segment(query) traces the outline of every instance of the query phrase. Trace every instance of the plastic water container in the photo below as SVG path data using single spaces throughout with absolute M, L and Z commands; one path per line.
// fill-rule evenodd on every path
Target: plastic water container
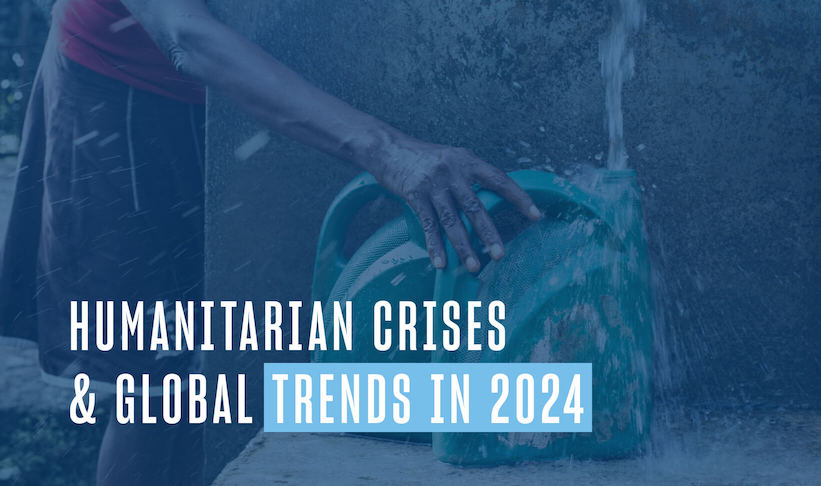
M 634 172 L 630 171 L 596 171 L 584 188 L 554 175 L 536 171 L 521 171 L 510 174 L 531 196 L 546 216 L 536 224 L 504 229 L 505 212 L 511 208 L 498 197 L 485 191 L 480 197 L 502 231 L 507 255 L 498 262 L 488 262 L 477 276 L 461 267 L 451 246 L 448 250 L 448 267 L 437 276 L 435 298 L 440 303 L 452 299 L 460 302 L 501 300 L 506 304 L 506 347 L 502 352 L 480 351 L 434 352 L 434 361 L 481 362 L 591 362 L 593 371 L 592 433 L 433 433 L 434 454 L 445 462 L 467 465 L 486 465 L 532 460 L 565 458 L 594 459 L 624 458 L 642 453 L 649 437 L 652 409 L 652 306 L 649 265 Z
M 427 362 L 431 360 L 430 352 L 422 351 L 423 332 L 418 333 L 417 351 L 402 351 L 380 352 L 373 347 L 373 307 L 380 299 L 392 303 L 394 315 L 398 314 L 398 301 L 414 301 L 421 310 L 423 301 L 432 300 L 435 277 L 435 271 L 430 262 L 421 230 L 411 210 L 403 205 L 404 214 L 389 221 L 380 227 L 362 243 L 350 258 L 346 258 L 344 248 L 349 229 L 359 211 L 367 205 L 389 194 L 368 174 L 362 174 L 346 186 L 334 200 L 326 214 L 320 234 L 312 290 L 312 301 L 324 302 L 323 311 L 327 343 L 333 343 L 333 301 L 351 301 L 353 314 L 356 318 L 352 331 L 352 351 L 344 349 L 336 351 L 329 346 L 327 351 L 313 351 L 312 360 L 318 362 Z M 428 433 L 391 434 L 366 434 L 372 436 L 399 441 L 430 442 L 432 436 Z M 394 336 L 399 334 L 396 318 L 383 324 L 384 328 L 391 329 Z M 425 312 L 417 314 L 419 328 L 424 329 Z

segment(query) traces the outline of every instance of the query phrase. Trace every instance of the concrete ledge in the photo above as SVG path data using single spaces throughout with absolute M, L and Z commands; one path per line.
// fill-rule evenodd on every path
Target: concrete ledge
M 526 485 L 532 484 L 705 485 L 766 484 L 793 485 L 816 484 L 821 474 L 821 463 L 817 459 L 821 450 L 821 413 L 797 413 L 747 416 L 743 421 L 733 417 L 702 417 L 697 424 L 689 423 L 671 428 L 655 453 L 645 458 L 620 461 L 583 462 L 568 460 L 487 468 L 463 468 L 441 463 L 434 458 L 429 446 L 406 444 L 329 434 L 258 434 L 247 446 L 240 456 L 225 467 L 212 486 L 244 486 L 257 484 L 416 485 L 446 484 L 450 486 L 477 486 L 507 484 Z

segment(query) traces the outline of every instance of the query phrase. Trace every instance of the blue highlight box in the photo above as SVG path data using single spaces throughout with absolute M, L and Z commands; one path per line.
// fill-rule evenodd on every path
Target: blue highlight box
M 592 432 L 592 367 L 590 363 L 266 363 L 264 367 L 264 431 L 269 432 L 538 432 Z M 502 400 L 506 387 L 508 395 Z

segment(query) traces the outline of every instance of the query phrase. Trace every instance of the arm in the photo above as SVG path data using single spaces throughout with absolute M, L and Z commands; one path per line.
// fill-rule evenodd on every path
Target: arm
M 502 258 L 503 252 L 501 238 L 472 189 L 472 183 L 478 183 L 508 199 L 534 220 L 540 215 L 528 196 L 503 172 L 481 161 L 467 150 L 422 142 L 320 90 L 257 46 L 213 17 L 202 0 L 121 0 L 180 71 L 199 79 L 231 99 L 271 128 L 306 144 L 351 162 L 372 173 L 382 185 L 408 202 L 422 222 L 431 259 L 436 267 L 444 267 L 446 258 L 441 233 L 442 227 L 463 261 L 471 272 L 479 269 L 478 261 L 459 216 L 460 209 L 465 212 L 494 259 Z

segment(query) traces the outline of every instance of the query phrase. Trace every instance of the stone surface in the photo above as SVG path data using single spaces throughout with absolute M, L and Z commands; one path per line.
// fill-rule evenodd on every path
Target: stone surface
M 790 2 L 667 0 L 648 3 L 647 22 L 635 39 L 637 74 L 624 88 L 625 127 L 631 167 L 638 170 L 650 248 L 659 277 L 658 294 L 664 317 L 658 321 L 657 394 L 664 399 L 745 407 L 816 407 L 821 394 L 820 266 L 821 176 L 821 5 L 811 0 Z M 608 152 L 604 118 L 604 91 L 599 72 L 598 41 L 608 26 L 605 2 L 504 0 L 468 2 L 295 0 L 240 2 L 215 0 L 210 3 L 216 14 L 322 88 L 420 138 L 467 147 L 503 169 L 537 166 L 563 173 L 583 164 L 600 164 L 596 155 Z M 357 172 L 354 168 L 274 135 L 264 148 L 243 161 L 234 152 L 263 129 L 212 92 L 209 103 L 208 148 L 208 287 L 213 297 L 303 299 L 309 296 L 314 247 L 323 214 L 334 194 Z M 255 431 L 251 427 L 211 431 L 212 469 L 229 459 Z M 302 359 L 305 356 L 209 356 L 211 370 L 244 370 L 260 381 L 263 360 Z M 249 390 L 260 389 L 259 381 L 250 381 Z
M 70 402 L 74 395 L 73 389 L 46 385 L 41 378 L 41 371 L 38 365 L 37 349 L 34 344 L 23 346 L 12 346 L 0 341 L 0 391 L 0 411 L 12 410 L 34 412 L 67 412 Z
M 486 468 L 464 468 L 437 462 L 429 447 L 326 434 L 261 434 L 251 441 L 238 458 L 227 466 L 212 486 L 242 486 L 250 484 L 420 485 L 438 484 L 477 486 L 505 484 L 666 485 L 743 485 L 758 484 L 803 485 L 816 483 L 821 471 L 817 458 L 821 448 L 818 438 L 821 426 L 818 414 L 797 413 L 773 417 L 749 416 L 742 420 L 715 417 L 702 423 L 699 432 L 693 426 L 683 426 L 650 456 L 632 460 L 592 461 L 563 460 Z M 320 463 L 333 467 L 316 467 Z

